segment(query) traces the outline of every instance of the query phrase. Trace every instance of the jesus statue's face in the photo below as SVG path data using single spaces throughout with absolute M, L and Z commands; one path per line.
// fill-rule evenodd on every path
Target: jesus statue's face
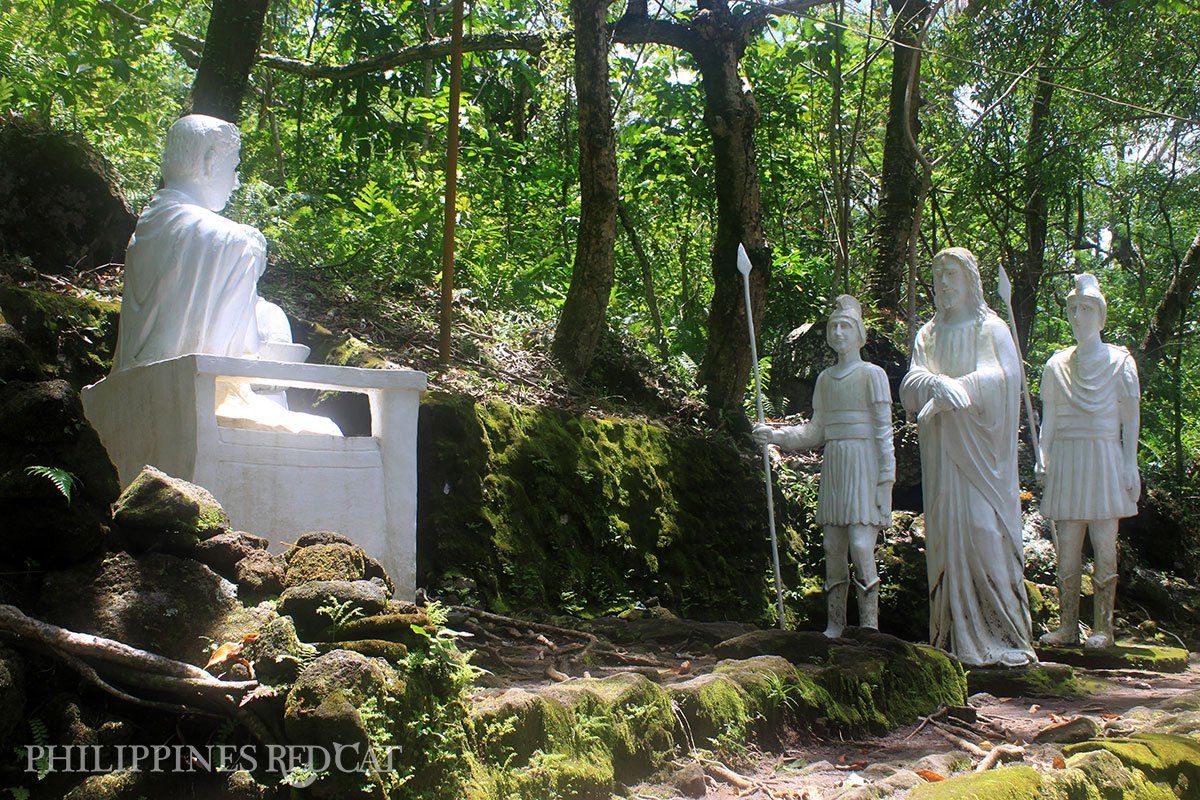
M 967 277 L 965 269 L 957 260 L 951 257 L 943 257 L 934 260 L 932 267 L 935 296 L 935 305 L 938 311 L 953 315 L 962 312 L 967 302 Z

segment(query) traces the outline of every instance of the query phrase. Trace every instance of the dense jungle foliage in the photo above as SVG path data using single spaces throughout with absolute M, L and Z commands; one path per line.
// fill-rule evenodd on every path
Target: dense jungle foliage
M 908 157 L 909 184 L 928 174 L 916 259 L 922 268 L 936 249 L 953 244 L 973 248 L 992 288 L 1001 263 L 1013 278 L 1031 382 L 1051 352 L 1073 342 L 1062 308 L 1072 272 L 1097 273 L 1110 299 L 1106 338 L 1137 353 L 1144 383 L 1142 457 L 1148 474 L 1186 495 L 1200 487 L 1196 284 L 1200 142 L 1200 7 L 1180 0 L 1012 0 L 781 3 L 766 14 L 761 3 L 663 1 L 610 7 L 609 63 L 620 198 L 628 224 L 618 229 L 608 325 L 639 345 L 663 372 L 692 387 L 709 339 L 720 153 L 713 140 L 713 91 L 702 79 L 704 50 L 634 40 L 617 23 L 638 12 L 673 31 L 700 31 L 710 18 L 748 30 L 737 66 L 759 114 L 753 136 L 770 279 L 759 339 L 765 368 L 775 344 L 794 327 L 822 318 L 833 295 L 856 292 L 882 330 L 911 315 L 908 293 L 879 288 L 908 282 L 879 207 L 889 179 L 888 132 L 911 110 L 920 161 Z M 242 111 L 242 187 L 227 214 L 261 228 L 271 242 L 273 268 L 333 309 L 386 298 L 423 298 L 431 321 L 441 268 L 441 226 L 450 70 L 445 55 L 422 59 L 413 47 L 449 36 L 451 6 L 434 1 L 274 0 L 268 6 L 261 47 Z M 467 7 L 458 191 L 457 300 L 486 323 L 491 338 L 555 323 L 570 284 L 580 215 L 576 85 L 571 8 L 565 0 L 496 0 Z M 6 0 L 0 3 L 0 109 L 82 134 L 111 160 L 134 210 L 153 194 L 164 132 L 188 102 L 211 7 L 181 0 Z M 920 43 L 923 53 L 906 108 L 903 88 L 911 75 L 896 66 L 901 40 Z M 916 316 L 930 313 L 928 277 L 916 272 Z

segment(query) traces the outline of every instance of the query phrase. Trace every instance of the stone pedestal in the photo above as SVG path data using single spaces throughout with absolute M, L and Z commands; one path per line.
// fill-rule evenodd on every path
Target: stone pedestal
M 209 489 L 225 508 L 235 528 L 266 536 L 277 550 L 307 530 L 330 530 L 344 533 L 381 562 L 395 581 L 399 598 L 411 598 L 415 592 L 415 538 L 417 482 L 416 437 L 420 394 L 426 387 L 426 374 L 408 370 L 377 370 L 268 361 L 194 354 L 121 371 L 83 390 L 84 410 L 117 466 L 122 486 L 128 485 L 145 463 Z M 238 379 L 256 384 L 364 393 L 370 398 L 371 437 L 346 437 L 309 433 L 287 433 L 221 426 L 215 412 L 218 379 Z

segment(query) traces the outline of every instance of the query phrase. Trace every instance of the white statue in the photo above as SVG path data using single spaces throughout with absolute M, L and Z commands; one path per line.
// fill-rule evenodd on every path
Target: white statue
M 194 353 L 240 357 L 258 352 L 259 339 L 255 318 L 258 279 L 266 267 L 266 241 L 255 228 L 234 222 L 218 214 L 239 184 L 236 172 L 239 159 L 240 138 L 237 128 L 228 122 L 203 115 L 188 115 L 175 122 L 168 131 L 162 166 L 164 184 L 141 214 L 127 252 L 122 307 L 114 371 Z
M 266 242 L 260 231 L 219 215 L 239 183 L 236 171 L 239 162 L 240 134 L 232 123 L 202 115 L 188 115 L 176 121 L 168 131 L 162 165 L 163 185 L 140 216 L 127 251 L 122 306 L 113 373 L 190 354 L 257 358 L 264 345 L 291 344 L 290 328 L 283 310 L 257 296 L 257 281 L 266 267 Z M 216 414 L 222 425 L 288 432 L 311 432 L 340 436 L 340 430 L 329 418 L 287 411 L 286 396 L 275 390 L 269 396 L 256 394 L 246 381 L 218 378 Z
M 1093 633 L 1084 643 L 1087 648 L 1107 647 L 1113 644 L 1113 615 L 1117 575 L 1117 520 L 1135 515 L 1141 487 L 1136 457 L 1140 423 L 1139 386 L 1136 364 L 1126 349 L 1100 341 L 1108 307 L 1094 276 L 1086 273 L 1075 276 L 1075 286 L 1066 298 L 1066 312 L 1078 345 L 1055 352 L 1046 365 L 1041 384 L 1043 415 L 1040 440 L 1044 490 L 1041 508 L 1042 515 L 1056 522 L 1061 618 L 1059 630 L 1041 636 L 1043 644 L 1078 645 L 1082 547 L 1085 533 L 1090 533 L 1094 554 L 1094 592 L 1095 612 Z
M 815 520 L 824 527 L 828 626 L 823 634 L 832 638 L 840 636 L 845 626 L 850 575 L 847 557 L 853 561 L 861 627 L 878 628 L 879 579 L 874 554 L 878 531 L 891 523 L 891 495 L 895 472 L 890 390 L 884 369 L 863 361 L 860 352 L 867 339 L 859 302 L 850 295 L 840 295 L 827 324 L 827 343 L 838 355 L 838 364 L 819 373 L 814 390 L 812 421 L 802 425 L 777 429 L 757 424 L 752 433 L 760 445 L 768 441 L 789 450 L 810 449 L 825 445 Z
M 965 664 L 1018 666 L 1035 661 L 1030 613 L 1023 578 L 1023 554 L 1017 464 L 1017 439 L 1021 369 L 1009 329 L 986 304 L 976 258 L 965 248 L 947 248 L 932 258 L 936 315 L 917 332 L 910 368 L 899 390 L 906 410 L 918 413 L 930 596 L 930 636 L 932 644 L 949 650 Z

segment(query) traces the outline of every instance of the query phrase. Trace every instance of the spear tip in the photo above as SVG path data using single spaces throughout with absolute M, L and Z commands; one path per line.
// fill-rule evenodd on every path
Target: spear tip
M 752 263 L 743 244 L 739 242 L 738 249 L 738 257 L 737 266 L 740 273 L 745 276 L 748 276 L 753 267 Z

